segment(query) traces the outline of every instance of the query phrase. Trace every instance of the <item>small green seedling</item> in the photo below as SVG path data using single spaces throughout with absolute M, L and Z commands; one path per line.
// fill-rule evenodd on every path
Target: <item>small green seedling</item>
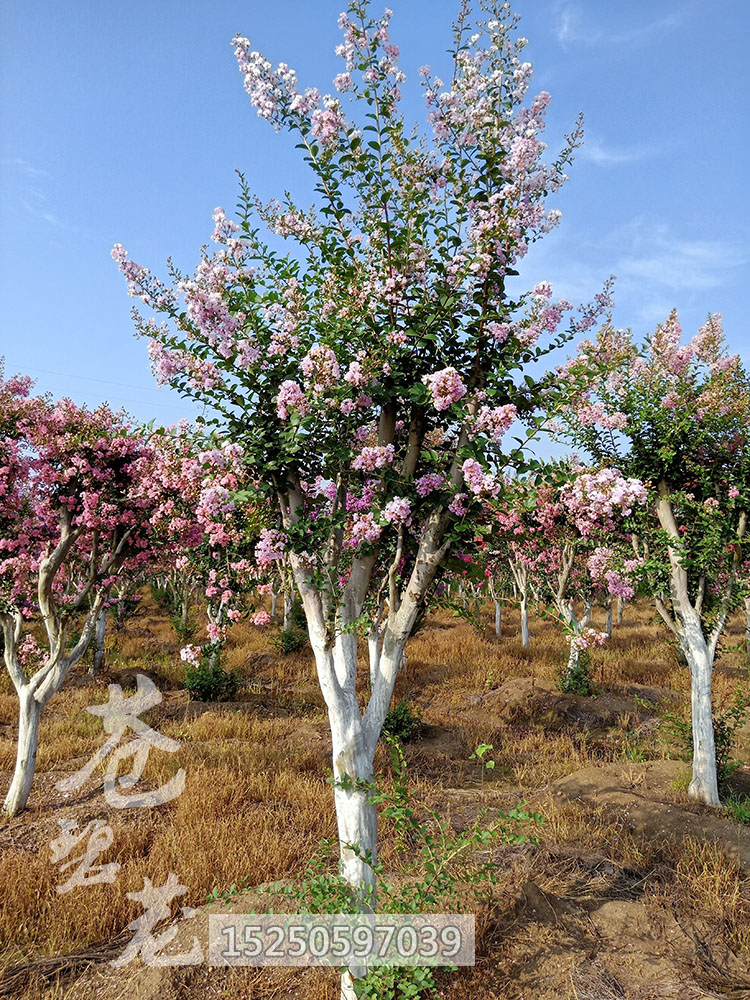
M 494 749 L 493 745 L 483 743 L 478 745 L 474 752 L 470 755 L 470 760 L 476 760 L 480 762 L 482 768 L 481 777 L 481 783 L 484 784 L 485 770 L 494 770 L 495 766 L 495 761 L 487 756 L 488 752 Z

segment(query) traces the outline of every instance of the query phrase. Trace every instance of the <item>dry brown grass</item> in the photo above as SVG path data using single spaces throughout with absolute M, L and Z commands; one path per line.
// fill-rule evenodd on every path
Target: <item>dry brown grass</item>
M 299 877 L 320 838 L 335 836 L 326 717 L 309 650 L 279 658 L 267 634 L 244 623 L 234 630 L 226 662 L 254 685 L 239 694 L 243 706 L 187 704 L 178 641 L 147 597 L 141 612 L 115 639 L 109 655 L 110 674 L 93 685 L 77 677 L 48 705 L 42 725 L 37 780 L 28 812 L 0 825 L 0 949 L 0 967 L 36 957 L 66 954 L 115 939 L 141 910 L 125 895 L 142 887 L 145 876 L 160 884 L 173 871 L 189 890 L 179 903 L 199 905 L 215 885 L 222 889 L 246 879 L 252 884 Z M 473 820 L 480 808 L 502 809 L 574 771 L 620 759 L 622 740 L 640 721 L 635 701 L 605 733 L 574 725 L 553 727 L 540 719 L 518 723 L 496 714 L 476 697 L 520 677 L 534 677 L 552 687 L 566 645 L 554 622 L 531 616 L 532 648 L 522 649 L 511 614 L 505 614 L 504 638 L 497 642 L 486 614 L 483 633 L 443 613 L 432 617 L 408 645 L 408 670 L 397 682 L 396 699 L 409 698 L 421 711 L 429 737 L 406 748 L 415 802 L 437 809 L 457 828 Z M 498 849 L 504 872 L 498 890 L 506 912 L 526 884 L 584 906 L 617 891 L 626 871 L 630 895 L 684 913 L 689 901 L 750 960 L 750 889 L 746 875 L 717 846 L 688 839 L 676 846 L 647 842 L 597 804 L 550 800 L 540 806 L 546 819 L 537 845 Z M 147 717 L 151 725 L 181 743 L 177 754 L 151 753 L 142 781 L 159 786 L 183 766 L 188 776 L 185 791 L 171 804 L 152 810 L 112 810 L 102 796 L 101 776 L 66 800 L 51 787 L 58 777 L 75 771 L 103 742 L 101 720 L 86 712 L 86 706 L 107 700 L 106 680 L 117 680 L 122 670 L 149 670 L 157 679 L 165 701 Z M 596 683 L 609 691 L 626 694 L 633 684 L 673 692 L 676 698 L 688 692 L 687 672 L 677 662 L 672 644 L 645 607 L 630 607 L 609 648 L 595 653 Z M 114 885 L 92 885 L 61 896 L 55 890 L 65 877 L 50 861 L 49 844 L 63 815 L 85 822 L 104 815 L 114 831 L 114 844 L 99 862 L 117 861 L 121 867 Z M 317 1000 L 336 995 L 334 974 L 239 970 L 204 981 L 205 969 L 179 973 L 175 996 L 209 995 L 218 984 L 228 998 L 295 995 Z M 517 968 L 500 945 L 489 911 L 481 911 L 482 940 L 494 959 L 483 956 L 479 970 L 446 980 L 445 995 L 451 998 L 509 996 L 510 969 Z M 28 998 L 116 997 L 115 986 L 99 987 L 93 972 L 61 983 L 26 984 Z M 16 702 L 6 676 L 0 683 L 0 771 L 10 771 L 15 757 Z M 729 699 L 747 662 L 739 649 L 729 649 L 716 669 L 717 698 Z M 478 769 L 467 759 L 478 742 L 492 743 L 496 769 L 482 786 Z M 380 854 L 387 867 L 399 869 L 394 827 L 383 823 Z M 727 645 L 739 644 L 740 624 L 734 622 Z M 377 767 L 387 771 L 387 754 L 379 749 Z M 651 738 L 647 749 L 653 757 L 662 752 Z M 581 855 L 601 860 L 582 868 Z

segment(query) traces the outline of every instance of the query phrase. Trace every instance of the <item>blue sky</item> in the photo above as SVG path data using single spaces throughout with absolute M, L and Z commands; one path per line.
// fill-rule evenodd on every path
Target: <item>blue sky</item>
M 93 404 L 106 400 L 144 420 L 171 422 L 194 411 L 169 389 L 157 389 L 149 374 L 145 344 L 133 337 L 124 283 L 109 255 L 113 243 L 123 242 L 134 259 L 160 273 L 168 254 L 185 270 L 192 269 L 212 229 L 211 212 L 219 204 L 230 210 L 236 199 L 235 167 L 242 170 L 262 198 L 307 186 L 290 143 L 258 119 L 245 94 L 229 41 L 236 32 L 244 34 L 275 63 L 284 60 L 297 69 L 301 84 L 327 91 L 340 63 L 333 53 L 342 0 L 214 0 L 202 3 L 173 0 L 74 0 L 0 0 L 0 348 L 9 370 L 32 374 L 41 389 Z M 580 302 L 594 296 L 609 273 L 617 274 L 615 323 L 646 333 L 676 305 L 689 335 L 711 311 L 723 311 L 729 343 L 750 362 L 744 291 L 750 284 L 750 204 L 746 183 L 750 128 L 746 99 L 750 84 L 746 44 L 750 29 L 748 0 L 632 0 L 627 4 L 588 0 L 515 0 L 536 72 L 532 90 L 546 89 L 553 95 L 547 136 L 551 149 L 583 109 L 587 140 L 556 203 L 564 215 L 560 229 L 534 248 L 524 263 L 524 285 L 551 279 L 557 294 Z M 445 67 L 454 0 L 389 0 L 395 12 L 391 36 L 401 46 L 409 109 L 419 115 L 417 66 Z

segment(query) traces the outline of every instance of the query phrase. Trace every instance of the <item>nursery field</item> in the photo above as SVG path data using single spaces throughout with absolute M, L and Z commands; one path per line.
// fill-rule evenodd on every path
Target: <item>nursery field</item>
M 477 959 L 474 968 L 437 973 L 444 998 L 613 999 L 750 997 L 750 763 L 750 726 L 745 722 L 734 731 L 734 760 L 722 811 L 708 809 L 687 798 L 690 767 L 663 717 L 685 712 L 691 683 L 666 632 L 644 600 L 628 607 L 609 644 L 592 652 L 594 697 L 559 693 L 555 678 L 567 655 L 565 640 L 553 622 L 530 615 L 531 645 L 523 649 L 512 608 L 506 608 L 501 641 L 485 607 L 480 629 L 445 612 L 431 615 L 407 644 L 407 669 L 398 677 L 393 704 L 407 700 L 411 710 L 400 725 L 411 805 L 426 830 L 440 817 L 454 834 L 486 825 L 521 802 L 538 819 L 516 825 L 521 839 L 498 839 L 456 859 L 453 902 L 477 914 Z M 116 968 L 109 964 L 125 951 L 142 908 L 126 896 L 175 873 L 187 891 L 172 904 L 198 908 L 197 916 L 182 920 L 166 952 L 189 951 L 194 935 L 205 944 L 206 913 L 221 911 L 225 903 L 206 899 L 236 887 L 227 904 L 239 912 L 271 910 L 276 902 L 257 887 L 277 880 L 298 887 L 322 838 L 337 838 L 333 798 L 327 779 L 331 763 L 330 730 L 309 647 L 284 655 L 271 642 L 277 631 L 239 622 L 228 637 L 224 666 L 239 670 L 244 682 L 233 702 L 201 702 L 188 698 L 178 642 L 165 615 L 146 592 L 136 614 L 108 636 L 104 669 L 95 681 L 80 662 L 42 719 L 35 782 L 26 811 L 0 822 L 0 994 L 33 1000 L 209 997 L 318 1000 L 337 997 L 340 979 L 334 969 L 220 969 L 207 966 L 147 967 L 140 958 Z M 181 795 L 153 808 L 111 808 L 103 794 L 103 764 L 76 791 L 59 791 L 56 783 L 80 770 L 105 742 L 102 718 L 85 710 L 108 699 L 108 682 L 132 693 L 138 672 L 151 678 L 164 699 L 143 717 L 154 730 L 180 744 L 176 752 L 151 751 L 139 788 L 161 786 L 183 768 L 187 779 Z M 114 835 L 96 864 L 119 863 L 115 880 L 57 891 L 73 871 L 54 862 L 51 847 L 67 819 L 83 827 L 103 818 Z M 726 709 L 747 677 L 743 621 L 731 620 L 714 671 L 714 705 Z M 380 855 L 385 874 L 396 883 L 414 876 L 414 840 L 387 818 L 380 821 Z M 18 704 L 7 675 L 0 679 L 0 784 L 11 781 Z M 468 893 L 472 864 L 497 865 L 480 902 Z M 382 739 L 374 762 L 383 789 L 393 787 L 393 762 Z M 336 850 L 322 864 L 335 871 Z

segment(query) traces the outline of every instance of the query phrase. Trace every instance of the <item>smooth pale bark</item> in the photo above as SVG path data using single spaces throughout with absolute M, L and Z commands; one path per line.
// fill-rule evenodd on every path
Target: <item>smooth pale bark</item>
M 278 594 L 274 589 L 271 593 L 271 617 L 275 620 L 277 616 L 277 612 Z
M 522 648 L 528 648 L 530 640 L 528 622 L 528 602 L 529 580 L 529 567 L 519 559 L 510 559 L 510 566 L 516 589 L 519 600 L 521 624 Z
M 693 743 L 692 778 L 687 792 L 690 796 L 713 807 L 720 807 L 716 766 L 716 754 L 712 704 L 712 689 L 713 655 L 705 639 L 699 615 L 683 614 L 681 645 L 688 662 L 691 675 L 691 708 Z
M 371 799 L 375 750 L 392 697 L 398 672 L 403 668 L 405 643 L 417 620 L 422 599 L 433 579 L 447 547 L 440 544 L 445 521 L 436 515 L 427 526 L 410 577 L 400 594 L 396 591 L 396 575 L 401 556 L 398 550 L 388 575 L 389 598 L 387 615 L 377 611 L 368 636 L 371 693 L 365 712 L 361 713 L 356 691 L 357 665 L 357 633 L 346 629 L 360 618 L 375 559 L 373 555 L 358 558 L 352 567 L 347 587 L 335 611 L 329 607 L 327 595 L 313 585 L 305 563 L 292 556 L 295 580 L 303 602 L 319 683 L 328 711 L 331 732 L 334 794 L 340 850 L 340 872 L 352 891 L 353 908 L 366 912 L 376 908 L 377 810 Z M 351 977 L 361 978 L 367 969 L 354 966 L 342 977 L 341 996 L 347 999 L 355 995 Z M 327 623 L 333 611 L 337 625 L 333 635 Z
M 283 618 L 283 631 L 289 631 L 292 627 L 292 617 L 294 606 L 294 596 L 293 592 L 285 590 L 284 593 L 283 605 L 284 609 Z
M 494 599 L 495 609 L 495 632 L 497 639 L 502 637 L 502 602 L 496 598 Z
M 566 673 L 568 682 L 570 682 L 576 670 L 577 670 L 580 659 L 580 648 L 575 642 L 571 641 L 570 646 L 569 656 Z
M 527 598 L 525 593 L 522 593 L 520 600 L 521 634 L 523 648 L 528 648 L 530 644 L 530 637 L 528 619 L 528 615 Z
M 189 630 L 190 612 L 190 588 L 185 588 L 182 595 L 180 607 L 181 638 L 186 638 Z
M 669 486 L 662 480 L 658 485 L 657 515 L 661 526 L 669 538 L 668 547 L 670 566 L 670 596 L 673 613 L 671 615 L 662 597 L 655 597 L 655 605 L 660 615 L 677 639 L 689 665 L 691 676 L 691 708 L 693 739 L 693 756 L 692 779 L 688 789 L 688 795 L 712 807 L 720 807 L 717 774 L 712 699 L 712 675 L 716 649 L 728 615 L 740 554 L 735 555 L 714 629 L 707 638 L 703 629 L 702 610 L 707 581 L 702 577 L 695 581 L 695 601 L 691 600 L 688 577 L 681 551 L 681 539 L 671 502 Z M 746 532 L 746 517 L 744 513 L 740 515 L 736 538 L 741 542 Z
M 606 632 L 608 638 L 611 638 L 613 633 L 613 599 L 610 598 L 607 605 Z
M 102 607 L 96 622 L 95 639 L 94 644 L 92 665 L 89 670 L 89 674 L 95 677 L 99 674 L 103 664 L 104 658 L 104 644 L 106 628 L 106 608 Z
M 623 620 L 624 608 L 624 601 L 622 597 L 617 597 L 617 623 L 618 625 L 622 624 Z
M 72 613 L 89 606 L 76 640 L 68 641 L 67 624 L 70 619 L 59 615 L 55 594 L 55 580 L 80 536 L 81 529 L 72 526 L 70 512 L 62 507 L 59 512 L 60 534 L 57 544 L 46 549 L 39 563 L 37 589 L 39 617 L 44 626 L 48 645 L 48 653 L 42 665 L 30 676 L 26 675 L 19 661 L 17 651 L 24 632 L 24 620 L 19 608 L 3 608 L 0 612 L 0 624 L 3 630 L 5 664 L 19 698 L 19 750 L 10 789 L 3 807 L 6 814 L 15 815 L 25 808 L 33 781 L 40 714 L 49 699 L 59 690 L 68 674 L 86 652 L 94 636 L 98 619 L 109 591 L 101 586 L 101 581 L 114 575 L 120 568 L 125 558 L 131 529 L 113 532 L 110 551 L 105 551 L 100 538 L 95 533 L 85 580 L 66 610 Z
M 403 662 L 405 635 L 393 635 L 386 624 L 381 635 L 370 635 L 368 644 L 374 657 L 369 666 L 373 690 L 367 712 L 361 714 L 356 694 L 357 646 L 356 634 L 339 634 L 332 644 L 326 641 L 325 633 L 317 627 L 314 615 L 307 619 L 320 684 L 327 706 L 332 739 L 332 756 L 334 779 L 334 799 L 340 848 L 340 871 L 352 890 L 352 911 L 369 912 L 375 908 L 377 895 L 375 867 L 377 863 L 377 810 L 372 801 L 375 751 L 398 672 Z M 352 967 L 351 972 L 355 979 L 365 974 L 365 968 Z M 346 984 L 342 981 L 342 997 L 355 994 L 343 992 Z
M 380 664 L 380 656 L 382 636 L 376 624 L 375 623 L 368 633 L 368 653 L 370 673 L 370 684 L 371 690 L 373 689 L 378 675 Z
M 190 628 L 190 612 L 195 594 L 195 585 L 190 576 L 181 570 L 174 569 L 164 580 L 163 585 L 171 595 L 170 602 L 172 609 L 178 613 L 180 636 L 183 639 L 187 638 Z
M 566 679 L 568 684 L 573 682 L 575 673 L 580 661 L 580 649 L 575 640 L 588 625 L 591 617 L 591 604 L 587 601 L 584 605 L 584 613 L 582 618 L 578 619 L 573 601 L 569 600 L 557 606 L 571 633 L 570 638 L 570 648 Z
M 44 664 L 29 678 L 24 674 L 17 657 L 17 648 L 22 635 L 23 619 L 19 612 L 5 613 L 1 616 L 5 643 L 4 659 L 19 699 L 19 725 L 16 763 L 10 787 L 3 804 L 3 813 L 13 817 L 25 809 L 32 786 L 35 772 L 39 726 L 42 710 L 52 696 L 59 690 L 70 671 L 82 658 L 92 641 L 104 597 L 99 593 L 88 613 L 78 640 L 67 655 L 62 655 L 66 636 L 57 621 L 45 620 L 52 637 L 50 654 Z
M 4 801 L 3 811 L 9 816 L 15 816 L 24 809 L 29 797 L 35 772 L 39 727 L 43 704 L 36 700 L 29 684 L 24 686 L 18 691 L 19 701 L 19 718 L 18 741 L 16 763 L 10 787 Z

